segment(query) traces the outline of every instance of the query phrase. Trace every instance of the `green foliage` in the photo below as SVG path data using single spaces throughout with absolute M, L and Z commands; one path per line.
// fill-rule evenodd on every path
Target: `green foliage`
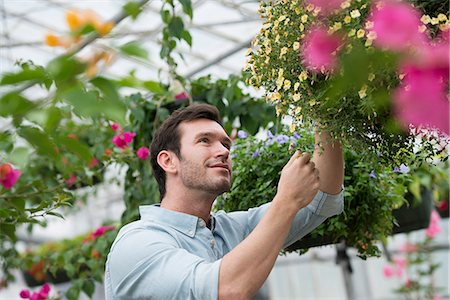
M 370 160 L 370 154 L 347 147 L 344 152 L 345 160 L 344 198 L 345 202 L 344 212 L 327 220 L 310 234 L 312 238 L 324 236 L 329 237 L 335 242 L 345 240 L 348 245 L 356 248 L 361 258 L 380 255 L 380 250 L 376 243 L 381 240 L 385 240 L 392 232 L 394 218 L 392 214 L 393 210 L 403 205 L 406 201 L 404 197 L 410 184 L 413 180 L 414 173 L 400 173 L 394 172 L 393 167 L 385 167 L 376 162 Z M 245 210 L 271 201 L 275 195 L 281 170 L 295 150 L 290 144 L 296 142 L 295 148 L 311 152 L 314 146 L 314 139 L 311 131 L 302 128 L 297 139 L 283 130 L 277 136 L 262 140 L 252 137 L 237 140 L 232 150 L 233 164 L 233 183 L 230 192 L 222 195 L 217 199 L 215 209 L 222 209 L 226 211 Z M 412 164 L 411 159 L 416 157 L 402 154 L 405 164 Z M 290 135 L 289 142 L 280 143 L 275 140 L 286 140 L 286 135 Z

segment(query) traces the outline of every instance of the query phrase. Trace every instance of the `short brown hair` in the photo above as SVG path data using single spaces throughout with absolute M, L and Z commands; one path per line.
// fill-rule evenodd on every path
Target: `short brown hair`
M 218 109 L 212 105 L 204 104 L 193 104 L 185 108 L 180 108 L 173 112 L 169 118 L 164 121 L 154 134 L 150 149 L 151 161 L 154 176 L 159 186 L 160 196 L 160 200 L 162 200 L 166 192 L 166 176 L 165 172 L 157 162 L 157 157 L 160 151 L 165 150 L 174 152 L 177 157 L 180 158 L 180 133 L 178 128 L 181 123 L 191 121 L 198 119 L 208 119 L 214 121 L 223 126 Z

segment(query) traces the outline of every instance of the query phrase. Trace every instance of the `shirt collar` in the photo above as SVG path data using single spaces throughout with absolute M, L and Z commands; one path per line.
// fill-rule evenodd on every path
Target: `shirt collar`
M 184 213 L 174 211 L 163 208 L 161 208 L 159 204 L 140 206 L 139 209 L 141 217 L 141 220 L 154 221 L 161 224 L 167 225 L 188 236 L 194 237 L 196 232 L 197 226 L 199 222 L 199 218 L 195 216 Z M 211 214 L 211 229 L 215 228 L 215 221 L 213 216 Z

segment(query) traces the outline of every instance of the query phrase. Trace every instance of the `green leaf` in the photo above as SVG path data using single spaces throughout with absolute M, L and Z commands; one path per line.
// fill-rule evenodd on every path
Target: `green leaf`
M 134 41 L 127 43 L 119 47 L 119 50 L 123 53 L 130 56 L 133 56 L 145 59 L 148 59 L 148 53 L 138 42 Z
M 164 91 L 160 83 L 155 81 L 144 81 L 143 84 L 144 87 L 148 90 L 154 93 L 162 93 Z
M 13 149 L 13 143 L 12 138 L 9 132 L 0 132 L 0 151 L 9 152 Z
M 136 2 L 130 1 L 123 6 L 123 10 L 125 11 L 127 15 L 131 16 L 133 20 L 137 19 L 138 15 L 142 12 L 142 8 L 140 4 Z
M 21 167 L 25 167 L 27 165 L 29 158 L 29 149 L 25 147 L 16 147 L 8 156 L 8 160 L 13 163 L 13 164 Z
M 169 10 L 162 10 L 160 13 L 162 19 L 165 24 L 168 24 L 169 23 L 171 18 L 171 14 Z
M 80 293 L 80 289 L 79 285 L 72 285 L 66 292 L 65 294 L 68 300 L 77 300 L 79 297 Z
M 47 114 L 47 119 L 44 125 L 45 130 L 49 131 L 53 131 L 60 123 L 63 117 L 63 112 L 58 108 L 54 106 L 50 107 L 46 110 Z
M 40 154 L 45 156 L 49 156 L 55 158 L 57 157 L 56 146 L 52 140 L 47 134 L 40 130 L 36 128 L 30 127 L 25 127 L 25 126 L 18 129 L 18 134 L 27 140 L 36 150 Z
M 184 29 L 184 25 L 183 20 L 178 16 L 174 16 L 170 21 L 168 25 L 169 34 L 181 40 Z
M 91 161 L 93 157 L 93 156 L 89 147 L 83 143 L 75 139 L 72 139 L 66 136 L 60 136 L 55 138 L 55 142 L 56 141 L 58 145 L 62 145 L 69 149 L 69 151 L 75 153 L 80 157 L 87 163 Z
M 52 211 L 48 212 L 47 211 L 47 215 L 52 215 L 58 217 L 62 219 L 65 219 L 63 215 L 59 213 Z
M 182 38 L 182 39 L 186 41 L 190 47 L 191 45 L 192 47 L 192 37 L 189 32 L 190 31 L 184 30 L 183 29 Z
M 101 77 L 96 77 L 90 81 L 92 84 L 102 91 L 105 100 L 115 102 L 121 102 L 119 94 L 113 82 L 105 78 Z
M 93 281 L 89 279 L 88 279 L 84 281 L 83 284 L 82 288 L 83 292 L 91 298 L 95 290 L 95 285 Z
M 36 105 L 36 104 L 28 100 L 18 93 L 13 92 L 5 95 L 0 99 L 0 116 L 4 117 L 9 116 L 21 116 L 33 109 Z
M 182 6 L 183 12 L 187 14 L 190 18 L 192 21 L 193 16 L 193 12 L 191 0 L 179 0 Z
M 73 78 L 84 71 L 86 67 L 86 64 L 81 63 L 75 59 L 71 57 L 65 56 L 61 56 L 56 58 L 49 62 L 47 66 L 47 70 L 53 79 L 59 81 L 63 81 L 68 80 Z
M 5 73 L 2 78 L 0 82 L 0 85 L 10 85 L 32 80 L 34 81 L 38 81 L 40 82 L 45 80 L 46 78 L 46 74 L 43 68 L 36 68 L 34 69 L 25 69 L 20 71 L 16 73 Z
M 9 237 L 12 241 L 14 241 L 16 240 L 16 236 L 15 232 L 16 226 L 11 224 L 2 224 L 0 227 L 0 233 L 5 235 Z

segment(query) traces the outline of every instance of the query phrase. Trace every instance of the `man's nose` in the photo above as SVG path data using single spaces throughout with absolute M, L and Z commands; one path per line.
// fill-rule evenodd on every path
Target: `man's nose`
M 228 158 L 230 153 L 230 149 L 229 149 L 221 143 L 218 143 L 219 147 L 218 145 L 217 152 L 217 156 L 221 156 L 227 158 Z

